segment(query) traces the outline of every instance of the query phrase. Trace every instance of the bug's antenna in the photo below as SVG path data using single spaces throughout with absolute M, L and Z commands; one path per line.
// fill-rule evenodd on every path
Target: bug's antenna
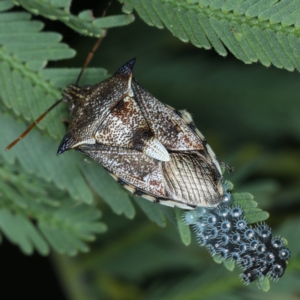
M 101 37 L 97 40 L 92 49 L 89 53 L 83 65 L 75 83 L 76 87 L 77 86 L 85 68 L 88 66 L 94 55 L 99 46 L 106 35 L 107 31 L 105 28 L 104 32 Z
M 55 107 L 64 99 L 61 99 L 56 102 L 50 107 L 40 116 L 24 131 L 21 135 L 7 146 L 5 150 L 7 151 L 9 150 L 14 146 L 30 132 L 35 126 L 37 124 Z
M 89 53 L 85 61 L 79 74 L 75 83 L 76 87 L 77 86 L 85 68 L 88 66 L 94 56 L 94 55 L 102 41 L 105 37 L 107 34 L 108 29 L 104 29 L 104 31 L 100 38 L 99 37 L 92 49 Z M 110 7 L 113 1 L 114 0 L 110 0 L 107 5 L 101 16 L 101 18 L 105 16 L 109 7 Z

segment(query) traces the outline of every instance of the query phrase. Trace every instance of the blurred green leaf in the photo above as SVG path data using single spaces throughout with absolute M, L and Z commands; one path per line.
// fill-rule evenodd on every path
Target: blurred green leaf
M 156 223 L 157 225 L 161 227 L 165 227 L 166 225 L 166 219 L 162 211 L 159 206 L 160 205 L 153 205 L 153 203 L 147 200 L 140 197 L 136 197 L 134 198 L 136 202 L 145 213 L 149 219 Z
M 259 279 L 257 280 L 257 284 L 258 288 L 265 292 L 268 292 L 270 288 L 270 283 L 267 277 L 262 278 L 264 279 Z
M 231 260 L 224 260 L 224 263 L 223 261 L 225 268 L 226 266 L 226 269 L 230 270 L 228 271 L 233 271 L 235 266 L 234 262 Z
M 182 212 L 182 209 L 176 208 L 175 209 L 175 215 L 176 215 L 178 230 L 182 241 L 187 247 L 191 242 L 191 235 L 189 226 L 185 223 Z

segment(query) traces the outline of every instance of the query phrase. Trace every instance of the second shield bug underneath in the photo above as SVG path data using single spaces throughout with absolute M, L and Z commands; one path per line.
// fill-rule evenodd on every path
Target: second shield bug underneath
M 114 178 L 132 193 L 143 197 L 149 200 L 173 207 L 192 209 L 198 206 L 217 206 L 221 201 L 224 193 L 221 181 L 222 177 L 221 169 L 214 153 L 199 130 L 195 126 L 189 113 L 185 111 L 178 111 L 158 100 L 143 88 L 133 77 L 133 67 L 136 60 L 131 60 L 119 69 L 111 78 L 92 86 L 79 87 L 75 85 L 68 86 L 63 93 L 63 101 L 69 103 L 70 117 L 70 122 L 68 130 L 59 147 L 58 154 L 70 149 L 74 149 L 88 156 L 105 167 Z

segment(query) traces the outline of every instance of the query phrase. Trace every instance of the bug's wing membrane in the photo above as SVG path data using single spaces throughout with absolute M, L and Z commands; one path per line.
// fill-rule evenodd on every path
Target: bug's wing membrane
M 140 191 L 154 195 L 156 197 L 164 197 L 165 195 L 163 184 L 161 166 L 160 161 L 154 159 L 140 152 L 134 150 L 111 147 L 96 144 L 94 145 L 84 145 L 79 147 L 78 150 L 90 157 L 97 162 L 101 164 L 107 169 L 114 174 L 127 183 L 130 184 Z
M 138 151 L 96 144 L 94 145 L 83 145 L 76 149 L 99 163 L 127 184 L 131 185 L 133 191 L 138 191 L 146 195 L 151 195 L 156 198 L 163 204 L 185 208 L 199 206 L 216 206 L 221 200 L 222 187 L 214 185 L 214 173 L 209 164 L 195 153 L 186 154 L 174 153 L 170 154 L 170 162 L 162 162 L 154 159 Z
M 164 184 L 166 192 L 166 196 L 171 199 L 179 200 L 196 206 L 214 206 L 220 203 L 222 199 L 223 190 L 220 182 L 216 184 L 216 175 L 211 165 L 207 162 L 205 158 L 201 157 L 196 153 L 172 153 L 170 156 L 170 161 L 166 163 L 162 162 L 162 167 L 164 180 Z
M 132 82 L 132 87 L 136 100 L 142 108 L 144 116 L 156 137 L 167 149 L 177 151 L 204 150 L 202 142 L 198 136 L 191 130 L 183 120 L 164 104 L 159 101 L 152 95 L 143 88 L 134 79 Z

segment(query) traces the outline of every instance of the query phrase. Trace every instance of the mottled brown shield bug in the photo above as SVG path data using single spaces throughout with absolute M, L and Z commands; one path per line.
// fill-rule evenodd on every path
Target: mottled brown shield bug
M 91 86 L 78 87 L 77 84 L 68 86 L 63 92 L 63 98 L 57 102 L 33 123 L 21 136 L 7 147 L 7 151 L 27 134 L 52 108 L 62 101 L 69 103 L 70 117 L 69 128 L 58 149 L 58 155 L 70 149 L 74 149 L 88 156 L 105 167 L 112 176 L 116 180 L 132 193 L 143 197 L 153 202 L 158 202 L 168 206 L 186 209 L 192 209 L 198 206 L 216 206 L 221 202 L 224 192 L 221 180 L 222 176 L 220 165 L 205 138 L 195 126 L 189 113 L 185 111 L 179 111 L 161 102 L 143 88 L 133 77 L 132 72 L 135 60 L 133 59 L 120 68 L 113 76 L 98 84 Z
M 220 166 L 212 150 L 201 133 L 196 128 L 189 113 L 185 111 L 178 111 L 169 106 L 162 103 L 143 88 L 133 77 L 132 70 L 136 60 L 131 60 L 123 66 L 110 78 L 96 85 L 80 87 L 72 85 L 68 86 L 63 93 L 63 101 L 68 103 L 71 115 L 69 128 L 58 149 L 58 155 L 69 149 L 74 149 L 88 156 L 105 167 L 115 179 L 131 192 L 154 202 L 159 202 L 165 205 L 189 209 L 199 206 L 215 206 L 222 200 L 223 190 L 221 180 L 222 176 Z

